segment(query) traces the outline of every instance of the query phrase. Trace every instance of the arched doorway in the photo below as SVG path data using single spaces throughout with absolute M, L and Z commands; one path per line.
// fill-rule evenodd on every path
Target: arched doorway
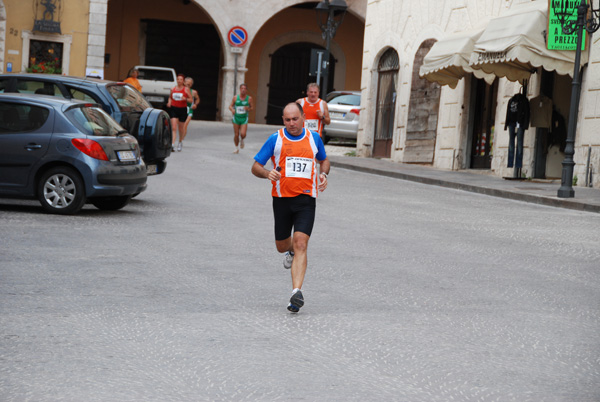
M 283 46 L 276 51 L 271 57 L 271 65 L 270 76 L 268 85 L 269 89 L 266 122 L 268 124 L 282 124 L 281 119 L 283 108 L 287 103 L 292 102 L 305 95 L 308 83 L 316 81 L 315 77 L 311 77 L 309 73 L 311 49 L 315 48 L 320 49 L 324 48 L 313 43 L 303 42 L 299 42 Z M 335 59 L 330 54 L 330 74 L 328 86 L 331 90 L 333 86 L 335 71 Z M 328 91 L 321 89 L 321 94 L 323 98 Z
M 398 53 L 390 47 L 381 57 L 378 67 L 378 81 L 376 111 L 375 130 L 375 134 L 373 148 L 373 157 L 388 158 L 391 156 L 391 150 L 393 139 L 395 109 L 397 94 L 396 90 L 397 86 L 397 78 L 399 70 L 399 60 Z
M 407 126 L 403 162 L 410 163 L 433 163 L 435 154 L 436 134 L 441 91 L 441 86 L 437 83 L 428 81 L 419 76 L 419 71 L 425 57 L 435 42 L 433 38 L 422 43 L 416 54 L 413 67 Z
M 194 119 L 209 120 L 216 120 L 218 89 L 221 60 L 221 43 L 220 38 L 214 26 L 210 24 L 175 22 L 149 19 L 141 21 L 145 34 L 145 64 L 155 66 L 168 66 L 194 79 L 194 87 L 198 92 L 201 98 L 201 105 L 194 114 Z
M 141 0 L 109 0 L 107 10 L 105 60 L 105 78 L 112 80 L 122 80 L 133 65 L 147 65 L 169 67 L 194 79 L 194 89 L 198 91 L 201 101 L 200 106 L 194 111 L 194 119 L 215 120 L 217 115 L 221 98 L 219 87 L 221 78 L 223 59 L 223 50 L 221 37 L 213 21 L 206 11 L 194 1 L 164 0 L 160 2 Z

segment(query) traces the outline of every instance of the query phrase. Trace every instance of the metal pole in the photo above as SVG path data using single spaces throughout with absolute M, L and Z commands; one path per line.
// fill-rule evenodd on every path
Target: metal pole
M 321 71 L 321 66 L 323 53 L 322 52 L 318 52 L 318 57 L 317 72 L 317 76 L 316 81 L 317 85 L 320 85 Z
M 573 179 L 573 174 L 575 162 L 573 158 L 574 152 L 574 146 L 579 107 L 581 83 L 580 78 L 580 65 L 583 30 L 585 23 L 585 16 L 587 9 L 587 4 L 582 0 L 581 4 L 578 8 L 577 25 L 577 46 L 576 50 L 574 71 L 572 84 L 571 99 L 567 136 L 565 151 L 565 158 L 562 163 L 563 166 L 562 171 L 561 186 L 556 194 L 560 198 L 574 198 Z
M 237 93 L 237 82 L 238 66 L 238 62 L 237 64 L 238 58 L 238 53 L 235 53 L 234 56 L 234 97 Z
M 329 58 L 330 47 L 330 43 L 332 35 L 333 13 L 333 9 L 329 8 L 329 14 L 327 20 L 327 25 L 325 33 L 326 35 L 326 58 L 325 62 L 327 66 L 327 68 L 324 73 L 323 78 L 323 85 L 321 89 L 321 97 L 324 99 L 328 91 L 328 85 L 329 69 L 329 65 L 330 56 Z

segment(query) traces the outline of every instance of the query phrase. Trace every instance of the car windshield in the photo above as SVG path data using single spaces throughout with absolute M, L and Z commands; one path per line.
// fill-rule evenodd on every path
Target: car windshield
M 113 85 L 108 85 L 107 89 L 110 94 L 116 101 L 121 112 L 142 112 L 146 109 L 151 107 L 151 106 L 142 95 L 130 86 L 121 84 L 115 84 Z
M 77 105 L 69 108 L 65 113 L 68 119 L 82 132 L 87 135 L 100 136 L 116 136 L 119 132 L 123 132 L 125 130 L 111 118 L 108 114 L 98 107 L 85 105 Z
M 326 102 L 329 104 L 334 104 L 352 106 L 359 106 L 360 104 L 360 95 L 350 94 L 338 94 Z

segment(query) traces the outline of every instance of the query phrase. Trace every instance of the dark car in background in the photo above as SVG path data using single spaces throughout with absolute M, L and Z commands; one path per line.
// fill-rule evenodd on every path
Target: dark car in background
M 356 140 L 358 130 L 360 109 L 361 95 L 360 91 L 335 91 L 329 93 L 326 98 L 328 108 L 330 117 L 330 124 L 324 126 L 324 142 L 326 143 L 332 138 L 336 138 Z
M 147 174 L 137 140 L 112 119 L 99 105 L 49 96 L 18 94 L 0 94 L 0 198 L 37 198 L 45 211 L 57 214 L 75 214 L 88 202 L 103 210 L 117 210 L 127 205 L 134 194 L 138 194 L 146 189 Z
M 45 74 L 19 74 L 0 74 L 0 93 L 17 93 L 50 95 L 67 99 L 76 99 L 99 104 L 112 118 L 137 139 L 141 149 L 142 157 L 148 170 L 148 175 L 161 174 L 166 168 L 166 158 L 170 155 L 172 138 L 169 116 L 165 111 L 153 108 L 141 94 L 131 86 L 127 84 L 89 78 L 84 78 Z

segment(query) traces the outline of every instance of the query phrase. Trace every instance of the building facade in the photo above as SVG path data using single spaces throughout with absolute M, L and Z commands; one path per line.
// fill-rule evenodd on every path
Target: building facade
M 362 107 L 356 153 L 363 157 L 380 157 L 399 162 L 425 164 L 444 169 L 477 169 L 484 173 L 511 178 L 560 179 L 570 104 L 574 51 L 550 51 L 544 50 L 548 26 L 548 0 L 412 0 L 408 1 L 376 0 L 368 3 L 364 43 L 362 75 Z M 598 44 L 592 39 L 582 53 L 583 79 L 575 144 L 575 174 L 578 185 L 600 187 L 598 172 L 600 164 L 599 103 L 600 76 Z M 507 116 L 508 103 L 517 93 L 525 93 L 532 109 L 542 105 L 541 99 L 548 99 L 552 116 L 544 124 L 531 119 L 523 137 L 522 167 L 518 170 L 509 145 L 511 116 Z M 521 35 L 505 48 L 496 42 L 485 48 L 485 37 L 501 37 Z M 527 63 L 514 62 L 510 59 L 525 59 Z M 513 154 L 519 150 L 514 140 Z M 514 58 L 511 52 L 522 52 Z
M 104 64 L 104 46 L 107 0 L 90 0 L 84 1 L 62 0 L 54 0 L 47 2 L 40 0 L 21 1 L 9 0 L 0 0 L 0 72 L 23 72 L 35 66 L 57 67 L 62 74 L 85 76 L 87 71 L 102 71 Z
M 35 65 L 34 54 L 50 51 L 59 53 L 61 73 L 79 76 L 98 76 L 111 80 L 123 80 L 134 65 L 155 65 L 171 67 L 193 78 L 202 102 L 194 118 L 228 121 L 231 117 L 228 106 L 240 83 L 247 83 L 249 92 L 255 99 L 256 108 L 250 115 L 250 122 L 281 124 L 281 106 L 302 96 L 307 83 L 316 79 L 308 76 L 311 50 L 325 48 L 325 42 L 317 22 L 315 8 L 318 2 L 305 0 L 85 0 L 0 0 L 0 71 L 22 72 Z M 331 72 L 329 89 L 360 90 L 362 52 L 367 0 L 347 0 L 348 11 L 331 44 Z M 247 33 L 246 43 L 233 54 L 229 41 L 229 31 L 235 27 L 242 27 Z M 61 32 L 52 32 L 58 23 Z

